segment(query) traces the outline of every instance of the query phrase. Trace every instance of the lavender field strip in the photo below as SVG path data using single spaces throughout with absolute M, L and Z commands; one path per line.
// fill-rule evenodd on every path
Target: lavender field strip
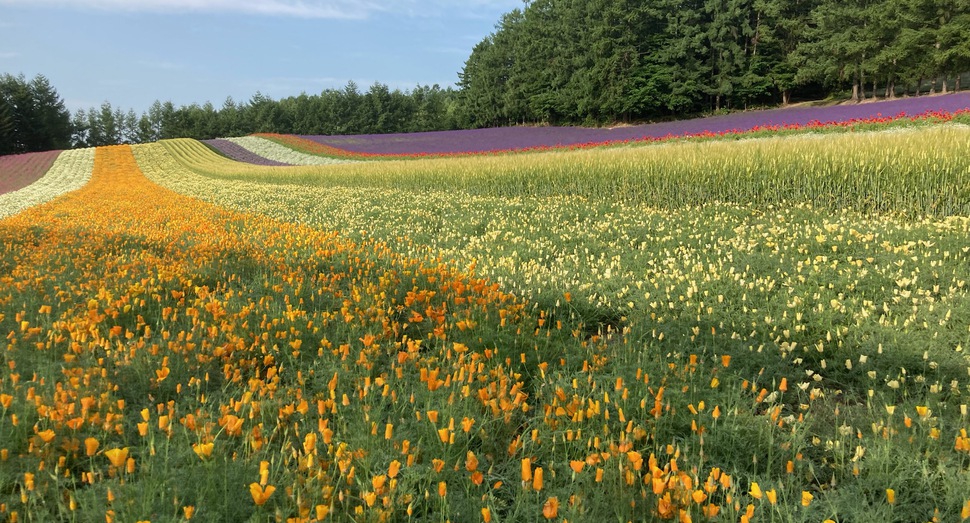
M 307 166 L 312 165 L 332 165 L 353 162 L 351 160 L 323 157 L 300 152 L 263 138 L 252 136 L 225 139 L 235 144 L 254 154 L 274 162 L 289 165 Z
M 421 153 L 444 154 L 521 149 L 590 143 L 740 132 L 772 127 L 803 127 L 815 124 L 836 124 L 869 119 L 886 119 L 902 115 L 914 116 L 920 114 L 942 112 L 952 113 L 970 108 L 970 93 L 955 93 L 947 95 L 910 98 L 863 104 L 847 104 L 825 107 L 796 107 L 735 113 L 727 115 L 668 122 L 610 128 L 556 127 L 516 127 L 400 134 L 333 136 L 303 136 L 319 143 L 353 152 L 373 154 L 412 154 Z
M 11 192 L 22 188 L 39 179 L 48 171 L 61 151 L 48 151 L 5 156 L 0 156 L 0 194 Z
M 211 147 L 224 156 L 233 160 L 256 165 L 275 166 L 285 166 L 289 164 L 268 159 L 253 152 L 238 144 L 226 139 L 214 139 L 210 140 L 203 140 L 203 143 Z
M 90 178 L 93 167 L 94 148 L 65 151 L 60 152 L 51 166 L 44 175 L 32 183 L 18 190 L 0 195 L 0 218 L 12 215 L 32 206 L 50 201 L 61 195 L 81 188 Z

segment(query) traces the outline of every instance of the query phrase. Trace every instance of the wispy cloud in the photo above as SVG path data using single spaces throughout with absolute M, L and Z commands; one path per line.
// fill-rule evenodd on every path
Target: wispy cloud
M 354 19 L 366 18 L 375 13 L 392 13 L 413 16 L 432 16 L 457 11 L 465 16 L 478 16 L 483 11 L 508 10 L 521 5 L 521 0 L 0 0 L 0 5 L 39 7 L 46 6 L 79 9 L 89 9 L 122 12 L 182 13 L 189 12 L 208 12 L 253 14 L 303 18 Z
M 497 19 L 497 13 L 510 11 L 514 8 L 523 6 L 522 0 L 377 0 L 373 3 L 378 4 L 381 11 L 391 12 L 417 18 L 430 18 L 442 16 L 489 20 Z
M 0 0 L 0 5 L 19 5 L 33 8 L 45 6 L 89 10 L 100 10 L 122 12 L 180 13 L 193 12 L 241 13 L 246 14 L 309 18 L 349 19 L 366 17 L 370 13 L 376 10 L 383 10 L 383 6 L 378 2 L 351 0 L 136 0 Z
M 0 59 L 10 59 L 19 57 L 21 54 L 17 52 L 9 51 L 0 51 Z

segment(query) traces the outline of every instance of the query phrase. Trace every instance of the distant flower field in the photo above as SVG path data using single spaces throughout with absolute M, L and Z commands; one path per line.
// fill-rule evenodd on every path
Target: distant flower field
M 215 139 L 213 140 L 205 140 L 204 143 L 226 157 L 242 162 L 258 165 L 275 166 L 286 166 L 292 164 L 274 160 L 261 156 L 254 151 L 246 148 L 235 141 L 228 139 Z
M 798 107 L 736 113 L 706 118 L 610 128 L 548 127 L 522 127 L 400 134 L 341 136 L 307 136 L 303 138 L 332 148 L 362 155 L 396 155 L 447 154 L 543 148 L 612 142 L 625 142 L 662 139 L 672 137 L 716 135 L 753 132 L 762 129 L 807 128 L 868 122 L 876 122 L 927 114 L 948 114 L 970 110 L 970 93 L 956 93 L 942 96 L 908 98 L 867 104 L 842 105 L 826 107 Z
M 61 151 L 49 151 L 47 152 L 33 153 L 5 156 L 0 156 L 0 194 L 11 192 L 22 188 L 37 180 L 49 170 L 54 161 Z
M 60 172 L 74 192 L 47 190 L 0 221 L 0 332 L 5 336 L 0 396 L 0 521 L 713 521 L 960 521 L 970 519 L 970 283 L 970 129 L 948 111 L 913 123 L 867 123 L 840 133 L 757 134 L 753 140 L 700 140 L 444 158 L 355 157 L 330 144 L 297 151 L 298 137 L 249 137 L 214 143 L 181 140 L 62 153 L 44 178 Z M 307 153 L 372 161 L 300 165 Z
M 16 213 L 35 205 L 49 201 L 63 194 L 81 188 L 90 178 L 93 164 L 94 148 L 50 153 L 33 153 L 9 157 L 0 157 L 0 170 L 9 181 L 17 175 L 21 176 L 16 184 L 9 185 L 17 189 L 0 194 L 0 218 Z

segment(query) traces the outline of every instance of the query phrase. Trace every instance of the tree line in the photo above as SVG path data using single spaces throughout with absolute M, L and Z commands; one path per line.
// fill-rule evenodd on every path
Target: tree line
M 238 103 L 229 96 L 218 110 L 211 102 L 176 107 L 172 102 L 155 101 L 140 117 L 132 110 L 124 111 L 104 101 L 101 107 L 75 111 L 72 120 L 72 142 L 77 148 L 122 143 L 142 143 L 177 137 L 203 139 L 248 135 L 254 133 L 285 133 L 315 135 L 329 135 L 410 132 L 455 129 L 457 124 L 454 115 L 455 91 L 437 86 L 419 86 L 410 90 L 390 89 L 386 84 L 376 83 L 363 93 L 354 82 L 349 82 L 343 89 L 326 89 L 319 95 L 302 94 L 275 100 L 258 92 L 245 102 Z
M 45 76 L 40 75 L 29 81 L 22 75 L 18 76 L 3 73 L 0 77 L 0 155 L 49 150 L 64 149 L 71 146 L 70 112 L 66 108 L 63 101 Z
M 71 114 L 46 77 L 0 76 L 0 154 L 150 141 L 178 137 L 204 139 L 262 132 L 336 135 L 427 131 L 523 124 L 591 124 L 662 119 L 790 102 L 794 100 L 845 96 L 855 100 L 961 89 L 961 76 L 970 73 L 970 2 L 964 0 L 527 0 L 524 6 L 502 16 L 492 33 L 474 47 L 459 76 L 458 89 L 424 86 L 402 91 L 377 82 L 364 92 L 352 81 L 342 88 L 274 100 L 258 92 L 248 101 L 238 103 L 229 97 L 218 109 L 210 103 L 183 106 L 157 101 L 142 115 L 107 103 Z
M 462 127 L 479 127 L 528 123 L 595 123 L 659 118 L 790 102 L 794 98 L 819 98 L 847 94 L 854 100 L 960 89 L 960 74 L 970 72 L 970 3 L 965 0 L 558 0 L 533 0 L 503 16 L 492 34 L 475 46 L 460 75 L 459 103 Z
M 156 101 L 140 116 L 132 109 L 125 110 L 106 101 L 99 107 L 76 110 L 72 115 L 46 77 L 40 75 L 29 81 L 24 76 L 0 75 L 0 155 L 77 147 L 91 147 L 127 143 L 145 143 L 169 138 L 184 137 L 202 139 L 245 135 L 258 132 L 321 135 L 361 134 L 447 130 L 457 128 L 456 92 L 451 88 L 421 85 L 409 90 L 390 89 L 386 84 L 376 83 L 363 93 L 353 81 L 341 89 L 328 89 L 317 95 L 302 94 L 275 100 L 258 92 L 247 101 L 238 103 L 230 97 L 218 109 L 210 103 L 176 106 L 170 101 Z

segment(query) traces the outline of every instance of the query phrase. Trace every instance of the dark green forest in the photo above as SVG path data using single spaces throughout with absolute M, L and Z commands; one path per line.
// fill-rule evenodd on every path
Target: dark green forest
M 857 101 L 865 97 L 890 97 L 960 89 L 960 75 L 970 71 L 970 2 L 963 0 L 535 0 L 503 16 L 494 33 L 476 45 L 460 76 L 459 104 L 463 126 L 478 127 L 523 123 L 590 124 L 665 118 L 788 103 L 793 100 L 844 97 Z
M 210 103 L 175 107 L 172 103 L 155 101 L 146 112 L 139 116 L 130 110 L 126 112 L 106 102 L 99 108 L 77 111 L 72 117 L 72 142 L 77 146 L 95 146 L 116 143 L 139 143 L 179 137 L 202 139 L 246 135 L 258 132 L 326 135 L 410 132 L 453 129 L 457 127 L 453 117 L 455 98 L 455 91 L 437 86 L 421 86 L 405 91 L 389 89 L 386 85 L 377 82 L 364 93 L 352 82 L 342 89 L 328 89 L 317 95 L 302 94 L 275 100 L 258 93 L 249 100 L 239 103 L 228 97 L 218 109 Z
M 419 86 L 405 91 L 389 89 L 385 84 L 376 83 L 363 93 L 353 82 L 341 89 L 328 89 L 317 95 L 304 94 L 275 100 L 258 93 L 249 100 L 239 103 L 228 97 L 218 109 L 210 103 L 176 107 L 172 102 L 154 102 L 141 116 L 132 109 L 124 110 L 106 101 L 99 107 L 78 110 L 72 115 L 45 77 L 38 76 L 31 80 L 7 74 L 0 76 L 0 155 L 75 147 L 88 147 L 127 143 L 146 143 L 168 138 L 184 137 L 200 139 L 244 135 L 260 132 L 305 134 L 359 134 L 458 129 L 455 117 L 456 92 L 451 88 L 443 89 L 438 86 Z
M 37 151 L 64 149 L 71 146 L 71 128 L 70 114 L 64 105 L 63 101 L 46 77 L 38 76 L 28 82 L 24 76 L 0 75 L 0 155 Z
M 243 103 L 227 98 L 219 108 L 210 104 L 181 106 L 157 101 L 142 115 L 107 103 L 71 114 L 46 77 L 0 76 L 0 154 L 149 141 L 173 137 L 208 138 L 266 132 L 305 134 L 360 134 L 410 132 L 527 124 L 603 124 L 670 119 L 818 99 L 862 101 L 867 98 L 886 98 L 961 90 L 961 76 L 970 73 L 970 0 L 532 0 L 500 18 L 494 32 L 475 46 L 458 77 L 457 87 L 420 86 L 402 91 L 377 82 L 364 92 L 356 85 L 274 100 L 259 93 Z

